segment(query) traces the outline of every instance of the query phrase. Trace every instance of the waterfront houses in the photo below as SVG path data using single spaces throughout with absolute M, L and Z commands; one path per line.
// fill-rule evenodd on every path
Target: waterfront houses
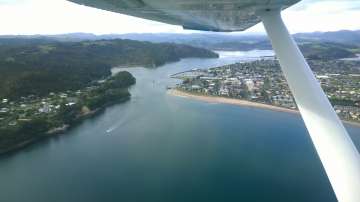
M 212 96 L 218 96 L 242 99 L 257 102 L 274 105 L 291 109 L 297 109 L 296 104 L 278 63 L 275 59 L 268 59 L 245 63 L 239 63 L 206 69 L 194 69 L 190 71 L 179 73 L 171 76 L 184 80 L 177 88 L 187 91 Z M 310 60 L 309 62 L 314 71 L 316 76 L 334 107 L 339 116 L 345 120 L 360 122 L 360 61 L 331 60 L 330 61 L 314 60 Z

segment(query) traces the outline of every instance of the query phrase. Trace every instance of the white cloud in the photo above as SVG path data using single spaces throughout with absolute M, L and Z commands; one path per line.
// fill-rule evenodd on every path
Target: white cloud
M 24 0 L 20 1 L 12 1 L 0 2 L 0 26 L 1 24 L 0 34 L 52 34 L 74 32 L 89 32 L 97 34 L 132 32 L 177 32 L 181 31 L 181 28 L 177 26 L 171 26 L 151 21 L 123 15 L 83 6 L 63 0 Z
M 0 0 L 0 34 L 53 34 L 75 32 L 88 32 L 97 34 L 116 33 L 143 32 L 167 32 L 186 33 L 191 31 L 183 31 L 180 26 L 174 26 L 127 16 L 78 5 L 64 0 Z M 358 22 L 360 18 L 360 2 L 352 0 L 344 0 L 340 1 L 330 0 L 305 0 L 283 12 L 284 19 L 291 32 L 332 31 L 342 29 L 360 29 L 360 23 Z M 247 32 L 264 32 L 262 25 L 257 25 Z
M 324 31 L 334 31 L 347 29 L 348 30 L 356 30 L 360 29 L 360 2 L 357 0 L 341 0 L 343 1 L 335 0 L 305 0 L 286 10 L 282 14 L 283 18 L 289 29 L 291 33 L 305 32 Z M 251 32 L 264 32 L 263 25 L 258 25 L 248 30 Z

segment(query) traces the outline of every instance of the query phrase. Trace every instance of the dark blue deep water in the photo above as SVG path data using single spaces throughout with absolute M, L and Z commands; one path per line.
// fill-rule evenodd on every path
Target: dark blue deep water
M 134 68 L 129 69 L 137 79 L 137 84 L 131 89 L 132 97 L 130 101 L 107 108 L 103 113 L 94 118 L 85 121 L 62 136 L 45 140 L 12 154 L 0 158 L 0 202 L 106 202 L 110 201 L 123 202 L 225 202 L 231 201 L 258 202 L 336 202 L 335 197 L 301 119 L 298 115 L 244 107 L 219 104 L 210 104 L 179 97 L 174 97 L 166 93 L 166 86 L 179 82 L 168 78 L 170 74 L 197 67 L 209 67 L 245 59 L 242 54 L 228 55 L 219 59 L 187 59 L 155 69 Z M 360 128 L 347 126 L 357 146 L 360 146 Z M 255 56 L 264 52 L 251 52 Z

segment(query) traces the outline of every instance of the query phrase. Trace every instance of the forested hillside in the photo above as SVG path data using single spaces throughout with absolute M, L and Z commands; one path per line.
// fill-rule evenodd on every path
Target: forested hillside
M 104 78 L 110 75 L 111 66 L 136 66 L 155 67 L 168 62 L 178 61 L 182 58 L 193 57 L 219 57 L 216 53 L 200 48 L 196 48 L 186 45 L 181 45 L 169 43 L 158 43 L 142 42 L 130 40 L 106 40 L 74 42 L 63 42 L 53 41 L 46 39 L 12 39 L 0 39 L 0 98 L 10 98 L 12 99 L 31 94 L 38 95 L 42 95 L 63 90 L 71 90 L 80 88 L 88 84 L 94 80 Z

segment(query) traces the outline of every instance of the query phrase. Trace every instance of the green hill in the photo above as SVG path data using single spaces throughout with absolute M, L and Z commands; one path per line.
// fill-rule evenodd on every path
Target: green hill
M 142 42 L 130 40 L 106 40 L 74 42 L 61 42 L 48 40 L 32 39 L 2 39 L 0 47 L 0 98 L 8 98 L 12 99 L 31 94 L 38 95 L 42 95 L 58 91 L 78 89 L 88 84 L 94 80 L 105 78 L 111 74 L 111 68 L 115 66 L 142 66 L 152 68 L 168 62 L 178 61 L 182 58 L 195 57 L 217 57 L 219 56 L 215 53 L 205 49 L 192 47 L 187 45 L 181 45 L 169 43 L 158 43 Z

